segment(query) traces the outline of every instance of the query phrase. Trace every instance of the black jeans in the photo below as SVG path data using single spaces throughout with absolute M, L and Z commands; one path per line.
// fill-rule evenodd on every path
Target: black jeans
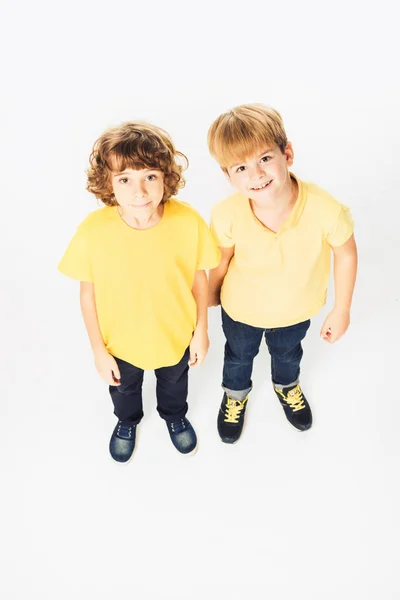
M 188 409 L 187 400 L 188 391 L 189 349 L 187 349 L 178 364 L 171 366 L 154 369 L 157 381 L 156 391 L 157 401 L 157 409 L 161 417 L 167 421 L 175 421 L 185 416 Z M 120 386 L 109 386 L 110 393 L 114 406 L 114 414 L 122 421 L 127 421 L 133 424 L 139 423 L 143 416 L 142 393 L 142 386 L 144 370 L 118 358 L 114 357 L 120 370 Z
M 233 320 L 222 308 L 222 321 L 223 329 L 226 339 L 222 386 L 229 396 L 237 400 L 243 400 L 252 388 L 251 376 L 254 358 L 258 354 L 261 341 L 264 334 L 271 357 L 272 380 L 274 384 L 285 386 L 298 381 L 300 370 L 300 363 L 303 353 L 301 341 L 305 336 L 310 324 L 310 319 L 292 326 L 268 329 L 255 327 Z

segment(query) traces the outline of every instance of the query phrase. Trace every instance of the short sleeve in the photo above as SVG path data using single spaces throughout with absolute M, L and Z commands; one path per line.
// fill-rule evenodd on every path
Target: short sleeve
M 337 247 L 341 246 L 348 241 L 352 234 L 354 230 L 354 223 L 348 207 L 342 205 L 338 216 L 333 224 L 332 228 L 328 233 L 326 237 L 328 244 L 333 247 Z
M 217 245 L 205 221 L 198 215 L 198 250 L 197 255 L 196 270 L 203 270 L 215 268 L 219 265 L 221 255 Z
M 225 247 L 232 247 L 235 245 L 232 236 L 232 225 L 231 221 L 224 210 L 220 203 L 213 207 L 211 214 L 211 232 L 218 246 Z
M 86 282 L 93 282 L 93 276 L 89 245 L 89 244 L 83 223 L 78 229 L 71 241 L 63 257 L 58 265 L 59 271 L 65 275 L 74 279 Z

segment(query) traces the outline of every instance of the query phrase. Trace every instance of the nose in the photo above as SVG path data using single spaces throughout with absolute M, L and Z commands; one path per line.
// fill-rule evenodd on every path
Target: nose
M 141 199 L 147 195 L 145 186 L 142 182 L 138 182 L 133 184 L 132 188 L 132 192 L 133 198 L 137 199 Z
M 250 179 L 259 179 L 263 177 L 264 175 L 264 171 L 261 164 L 257 163 L 255 166 L 251 167 L 248 168 L 248 171 Z

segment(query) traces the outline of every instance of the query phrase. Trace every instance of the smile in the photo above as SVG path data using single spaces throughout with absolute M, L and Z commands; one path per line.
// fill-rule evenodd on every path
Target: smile
M 251 188 L 251 189 L 256 191 L 264 189 L 273 181 L 271 180 L 269 181 L 264 184 L 260 186 Z

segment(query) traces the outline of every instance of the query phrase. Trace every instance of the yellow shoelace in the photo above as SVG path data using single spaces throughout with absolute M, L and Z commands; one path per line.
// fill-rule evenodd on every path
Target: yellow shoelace
M 292 408 L 293 412 L 296 412 L 306 407 L 303 398 L 303 394 L 299 385 L 296 386 L 296 387 L 289 391 L 286 397 L 282 390 L 276 390 L 277 393 L 280 394 L 287 404 Z
M 227 399 L 225 417 L 224 421 L 228 423 L 235 423 L 237 424 L 240 417 L 240 413 L 243 409 L 249 397 L 246 397 L 243 401 L 239 401 L 232 399 L 228 397 Z

